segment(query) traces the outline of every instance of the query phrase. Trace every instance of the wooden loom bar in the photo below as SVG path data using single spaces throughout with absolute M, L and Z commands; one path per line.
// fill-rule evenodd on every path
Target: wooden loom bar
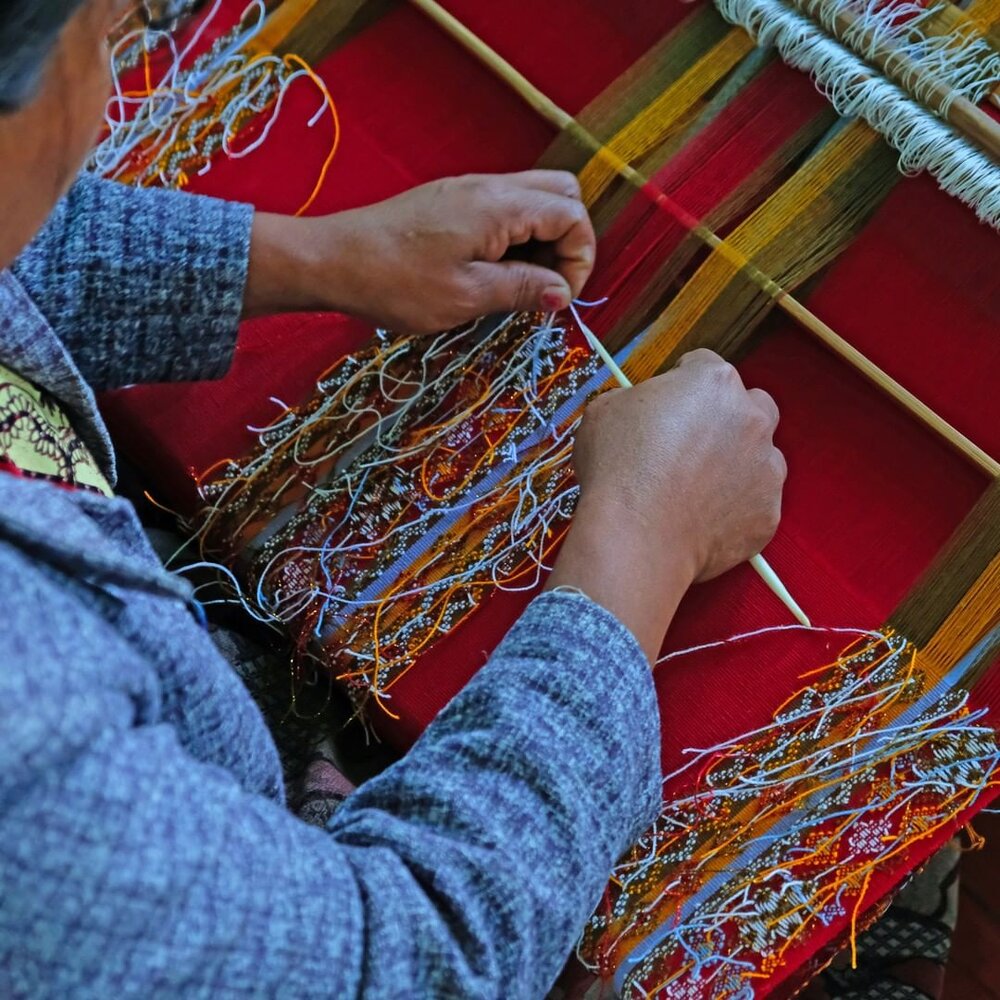
M 925 90 L 927 101 L 932 110 L 989 153 L 995 160 L 1000 161 L 1000 124 L 963 95 L 956 95 L 953 89 L 943 81 L 926 79 L 926 71 L 907 57 L 882 44 L 878 45 L 873 31 L 864 28 L 859 17 L 847 10 L 839 10 L 829 29 L 838 42 L 872 62 L 897 84 L 911 93 L 919 86 Z M 793 5 L 806 16 L 811 15 L 815 0 L 792 0 Z M 872 51 L 870 59 L 863 51 L 855 50 L 848 40 L 853 35 L 859 35 L 864 45 Z
M 773 298 L 776 304 L 856 370 L 870 380 L 910 413 L 993 478 L 1000 477 L 1000 463 L 955 428 L 845 340 L 738 251 L 653 185 L 650 180 L 611 150 L 462 23 L 434 0 L 409 0 L 506 83 L 530 106 L 552 124 L 610 163 L 619 175 L 672 213 L 709 247 L 730 258 Z

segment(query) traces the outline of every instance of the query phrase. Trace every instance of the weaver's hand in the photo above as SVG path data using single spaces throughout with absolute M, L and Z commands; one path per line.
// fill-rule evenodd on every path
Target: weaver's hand
M 277 297 L 280 308 L 330 309 L 355 314 L 397 331 L 421 333 L 447 329 L 488 313 L 515 310 L 558 311 L 580 293 L 594 265 L 595 236 L 574 175 L 562 172 L 537 170 L 517 174 L 452 178 L 430 183 L 378 204 L 322 218 L 295 220 L 259 215 L 255 224 L 247 307 L 248 315 L 273 310 Z M 519 259 L 509 259 L 513 248 L 523 248 Z M 281 262 L 291 254 L 298 266 Z
M 684 356 L 674 370 L 629 389 L 601 395 L 589 407 L 576 441 L 575 462 L 582 493 L 589 505 L 611 505 L 624 522 L 619 530 L 639 531 L 648 539 L 671 538 L 681 549 L 676 554 L 690 563 L 695 581 L 711 578 L 759 553 L 773 536 L 778 524 L 786 463 L 772 441 L 778 420 L 777 406 L 764 390 L 745 388 L 736 369 L 711 351 L 699 350 Z
M 779 415 L 771 396 L 759 389 L 746 389 L 735 369 L 709 350 L 697 350 L 685 356 L 674 370 L 630 389 L 605 393 L 589 405 L 576 440 L 575 463 L 582 494 L 577 515 L 552 577 L 552 585 L 574 585 L 616 613 L 633 630 L 651 658 L 655 654 L 678 599 L 692 582 L 712 578 L 761 551 L 776 531 L 786 470 L 784 459 L 772 442 Z

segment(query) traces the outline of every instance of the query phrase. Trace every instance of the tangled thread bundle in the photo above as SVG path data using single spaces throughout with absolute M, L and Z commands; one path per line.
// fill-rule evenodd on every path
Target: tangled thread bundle
M 786 701 L 766 726 L 714 747 L 689 751 L 690 761 L 663 780 L 669 796 L 659 817 L 619 865 L 580 946 L 580 957 L 626 996 L 652 996 L 670 985 L 670 997 L 751 999 L 754 981 L 770 975 L 813 926 L 849 918 L 855 931 L 872 878 L 914 844 L 953 822 L 994 782 L 1000 759 L 995 730 L 982 722 L 985 711 L 971 709 L 966 690 L 935 686 L 924 673 L 916 650 L 903 636 L 871 633 L 826 668 L 809 673 L 810 683 Z
M 576 491 L 570 468 L 572 434 L 586 396 L 602 384 L 587 351 L 549 318 L 518 313 L 490 327 L 487 321 L 425 341 L 412 338 L 384 339 L 367 351 L 346 357 L 319 379 L 314 397 L 259 432 L 258 447 L 249 458 L 210 469 L 201 486 L 207 506 L 200 516 L 198 534 L 203 551 L 241 568 L 259 612 L 294 628 L 302 655 L 317 654 L 360 695 L 372 693 L 382 702 L 386 688 L 435 638 L 452 630 L 481 600 L 487 588 L 528 588 L 539 580 L 547 554 L 574 509 Z
M 334 127 L 331 149 L 312 194 L 298 211 L 300 215 L 310 207 L 322 186 L 339 144 L 340 128 L 336 108 L 326 85 L 301 58 L 293 54 L 282 56 L 256 48 L 255 41 L 265 24 L 268 12 L 263 0 L 252 0 L 238 23 L 201 53 L 202 40 L 220 12 L 222 0 L 217 0 L 182 48 L 170 33 L 149 31 L 140 25 L 126 30 L 112 45 L 111 57 L 114 91 L 105 111 L 106 133 L 93 152 L 88 168 L 100 175 L 137 186 L 186 187 L 192 176 L 208 173 L 217 154 L 232 159 L 245 157 L 266 142 L 279 118 L 289 90 L 299 81 L 307 81 L 320 92 L 323 101 L 307 125 L 313 128 L 327 111 Z

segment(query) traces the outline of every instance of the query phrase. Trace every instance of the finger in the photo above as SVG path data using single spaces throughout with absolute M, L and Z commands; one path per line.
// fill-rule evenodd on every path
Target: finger
M 571 290 L 565 279 L 560 273 L 528 262 L 509 260 L 495 263 L 475 262 L 469 265 L 471 280 L 475 289 L 474 296 L 480 313 L 515 311 L 557 311 L 567 306 L 573 297 Z
M 747 394 L 753 404 L 762 411 L 766 415 L 772 432 L 777 427 L 779 420 L 779 410 L 772 396 L 764 390 L 757 388 L 753 388 L 748 390 Z
M 512 209 L 517 221 L 514 227 L 528 240 L 533 239 L 551 245 L 554 254 L 553 269 L 562 276 L 569 287 L 572 299 L 580 294 L 593 269 L 596 256 L 596 239 L 589 215 L 581 202 L 571 198 L 542 192 L 527 192 Z M 569 304 L 568 300 L 556 308 L 563 308 Z
M 545 192 L 577 200 L 581 200 L 581 188 L 576 175 L 568 171 L 535 169 L 500 176 L 506 181 L 523 188 Z

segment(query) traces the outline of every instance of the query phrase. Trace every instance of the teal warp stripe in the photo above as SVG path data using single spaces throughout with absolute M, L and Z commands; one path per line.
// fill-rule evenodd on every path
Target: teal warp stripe
M 729 877 L 726 872 L 720 872 L 695 895 L 683 905 L 679 913 L 663 922 L 633 948 L 616 970 L 613 981 L 616 993 L 621 994 L 625 980 L 665 938 L 724 886 Z M 895 722 L 894 729 L 912 722 L 923 712 L 959 685 L 969 669 L 994 645 L 1000 640 L 1000 626 L 980 641 L 936 686 L 902 714 Z M 766 839 L 761 838 L 749 845 L 738 861 L 744 869 L 755 860 L 783 834 L 788 832 L 797 815 L 820 806 L 834 793 L 833 788 L 811 794 L 801 809 L 778 822 Z M 884 733 L 875 743 L 876 747 L 883 745 L 892 738 Z

